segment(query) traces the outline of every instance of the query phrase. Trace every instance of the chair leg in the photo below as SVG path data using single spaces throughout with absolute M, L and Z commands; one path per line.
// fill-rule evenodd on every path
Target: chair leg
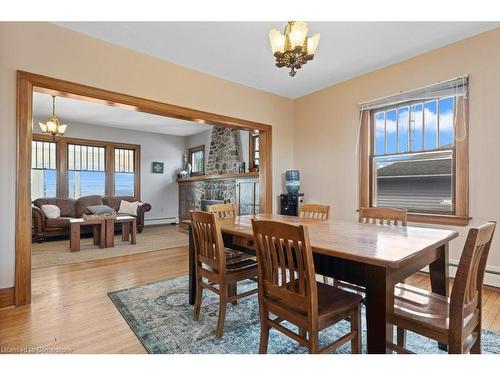
M 260 345 L 259 343 L 259 354 L 265 354 L 267 353 L 269 334 L 269 327 L 263 322 L 261 322 Z
M 216 331 L 216 338 L 219 339 L 221 338 L 223 334 L 225 318 L 227 306 L 227 285 L 224 286 L 220 285 L 221 293 L 219 303 L 219 310 L 218 321 Z
M 309 354 L 318 354 L 319 352 L 319 335 L 317 331 L 313 332 L 310 332 L 309 337 Z
M 361 352 L 361 333 L 362 335 L 361 326 L 361 308 L 359 304 L 356 310 L 351 316 L 351 330 L 352 332 L 356 331 L 356 337 L 352 340 L 351 341 L 351 350 L 352 354 L 360 354 Z
M 228 284 L 228 294 L 229 296 L 233 296 L 237 295 L 237 284 L 235 281 L 234 283 Z M 231 302 L 232 305 L 237 305 L 238 301 L 236 300 L 232 301 Z
M 307 340 L 307 331 L 301 328 L 299 328 L 299 335 L 305 339 Z
M 397 328 L 397 345 L 403 348 L 405 348 L 406 344 L 406 330 L 402 328 L 398 327 Z
M 197 321 L 199 318 L 202 300 L 203 286 L 202 288 L 201 281 L 201 277 L 199 280 L 197 277 L 196 284 L 196 289 L 195 304 L 193 314 L 193 319 Z
M 471 348 L 470 351 L 471 354 L 481 354 L 482 351 L 481 346 L 481 324 L 478 324 L 473 332 L 477 334 L 476 341 Z

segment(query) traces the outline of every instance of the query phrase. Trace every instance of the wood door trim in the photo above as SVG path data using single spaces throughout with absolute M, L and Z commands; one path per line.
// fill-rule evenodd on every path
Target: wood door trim
M 15 298 L 14 287 L 9 287 L 11 288 L 6 288 L 0 289 L 0 308 L 9 306 L 14 305 L 15 301 Z
M 272 213 L 272 125 L 241 119 L 174 105 L 102 89 L 23 71 L 17 71 L 17 160 L 15 256 L 15 302 L 17 306 L 31 303 L 31 179 L 32 104 L 32 97 L 33 91 L 79 99 L 107 104 L 112 103 L 116 106 L 136 111 L 171 117 L 200 123 L 251 131 L 256 129 L 263 136 L 262 140 L 261 167 L 259 172 L 261 194 L 260 201 L 261 212 Z

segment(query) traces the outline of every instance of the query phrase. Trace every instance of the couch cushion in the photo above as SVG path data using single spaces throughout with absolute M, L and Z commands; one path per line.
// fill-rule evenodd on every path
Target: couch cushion
M 68 228 L 70 223 L 68 217 L 60 217 L 58 218 L 50 219 L 46 219 L 45 222 L 45 226 L 48 228 Z
M 55 205 L 60 208 L 60 216 L 73 217 L 77 217 L 76 213 L 75 200 L 70 198 L 39 198 L 32 203 L 37 207 L 41 209 L 43 205 Z
M 120 207 L 118 213 L 120 214 L 124 214 L 128 215 L 137 216 L 138 206 L 139 208 L 139 203 L 138 201 L 134 202 L 130 202 L 123 200 L 122 200 L 120 204 Z
M 76 200 L 76 217 L 81 217 L 84 213 L 88 215 L 92 214 L 88 209 L 87 207 L 90 206 L 102 205 L 103 204 L 103 200 L 101 196 L 97 195 L 93 195 L 91 196 L 87 196 L 81 197 Z
M 41 209 L 47 218 L 58 218 L 61 216 L 59 207 L 55 205 L 42 205 Z
M 122 200 L 129 202 L 133 202 L 138 201 L 132 196 L 106 196 L 104 197 L 103 198 L 103 203 L 109 206 L 115 210 L 117 212 L 119 211 L 120 205 Z

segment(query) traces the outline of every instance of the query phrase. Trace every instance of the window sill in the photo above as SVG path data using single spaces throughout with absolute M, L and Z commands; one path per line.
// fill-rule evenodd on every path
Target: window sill
M 436 214 L 411 213 L 410 213 L 408 213 L 408 221 L 418 223 L 437 224 L 441 225 L 464 226 L 468 225 L 470 220 L 472 219 L 471 217 L 463 216 Z

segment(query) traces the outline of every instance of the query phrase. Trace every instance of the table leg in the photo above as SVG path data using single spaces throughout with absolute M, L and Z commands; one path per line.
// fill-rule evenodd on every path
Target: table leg
M 104 220 L 102 220 L 99 226 L 99 246 L 101 249 L 105 248 L 105 241 L 106 235 L 105 231 L 106 225 L 106 221 Z
M 432 292 L 438 294 L 445 296 L 449 296 L 449 266 L 448 268 L 449 260 L 449 247 L 448 242 L 437 249 L 438 253 L 438 258 L 434 262 L 429 265 L 431 288 Z M 447 345 L 438 342 L 438 347 L 442 350 L 447 351 Z
M 114 226 L 115 222 L 114 219 L 106 219 L 105 228 L 105 248 L 114 247 Z
M 94 245 L 98 245 L 100 241 L 100 225 L 94 225 L 92 226 L 93 234 L 93 243 Z
M 129 241 L 130 233 L 130 222 L 122 222 L 122 241 Z
M 70 227 L 70 246 L 71 252 L 75 252 L 80 251 L 80 225 L 78 224 L 71 224 Z
M 387 272 L 386 267 L 368 266 L 366 272 L 366 311 L 367 333 L 367 352 L 371 354 L 393 353 L 388 347 L 386 342 L 392 342 L 393 338 L 393 325 L 388 323 L 394 307 L 394 285 Z
M 189 271 L 189 304 L 194 305 L 195 301 L 196 290 L 195 267 L 195 256 L 193 238 L 192 229 L 190 224 L 189 227 L 189 267 L 188 265 Z
M 137 225 L 137 223 L 135 219 L 130 224 L 132 228 L 131 229 L 131 244 L 136 244 Z

